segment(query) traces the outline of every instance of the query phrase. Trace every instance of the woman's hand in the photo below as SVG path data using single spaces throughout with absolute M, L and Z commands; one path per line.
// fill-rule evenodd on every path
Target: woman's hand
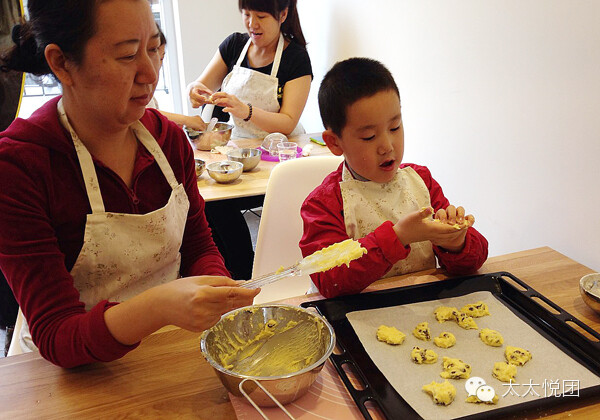
M 240 283 L 226 277 L 199 276 L 178 279 L 157 287 L 158 291 L 162 296 L 160 308 L 165 318 L 165 325 L 174 325 L 192 331 L 199 332 L 211 327 L 218 321 L 223 314 L 240 307 L 251 305 L 255 296 L 259 293 L 260 289 L 247 289 L 239 287 Z
M 213 94 L 211 98 L 212 102 L 217 106 L 224 107 L 223 111 L 231 114 L 238 118 L 243 119 L 247 118 L 249 115 L 249 108 L 248 104 L 242 102 L 234 95 L 223 92 L 218 92 Z
M 212 104 L 211 95 L 213 95 L 213 91 L 209 89 L 206 85 L 198 81 L 195 81 L 188 85 L 189 98 L 193 108 L 197 108 L 205 104 Z
M 196 115 L 194 116 L 185 116 L 182 120 L 182 126 L 184 125 L 188 128 L 198 131 L 203 131 L 206 129 L 207 123 L 203 121 L 201 117 Z
M 464 208 L 458 212 L 453 206 L 449 206 L 447 210 L 441 210 L 436 213 L 436 219 L 432 218 L 433 209 L 429 207 L 408 214 L 400 219 L 393 227 L 395 232 L 402 244 L 406 246 L 412 243 L 429 240 L 435 245 L 452 252 L 460 252 L 464 246 L 467 228 L 473 225 L 474 219 L 472 215 L 464 217 Z M 464 221 L 461 226 L 456 226 L 457 220 Z
M 104 314 L 106 326 L 115 339 L 122 344 L 131 345 L 138 342 L 155 331 L 167 325 L 174 325 L 192 331 L 202 331 L 212 326 L 220 319 L 221 315 L 236 308 L 251 305 L 255 296 L 259 293 L 260 289 L 245 289 L 238 286 L 240 283 L 226 277 L 218 276 L 198 276 L 181 278 L 149 289 L 126 301 L 107 309 Z

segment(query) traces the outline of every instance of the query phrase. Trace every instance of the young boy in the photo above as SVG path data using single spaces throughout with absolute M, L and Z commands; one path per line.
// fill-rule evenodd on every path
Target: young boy
M 399 91 L 391 74 L 379 61 L 363 58 L 353 58 L 335 64 L 323 79 L 318 96 L 320 111 L 324 126 L 323 139 L 333 154 L 344 156 L 345 161 L 332 173 L 306 199 L 300 212 L 305 226 L 300 245 L 304 257 L 331 244 L 350 238 L 357 239 L 368 252 L 359 259 L 325 272 L 311 275 L 312 280 L 323 296 L 328 297 L 359 292 L 378 279 L 436 267 L 436 257 L 442 267 L 452 274 L 467 274 L 476 271 L 487 258 L 487 240 L 473 228 L 474 216 L 465 216 L 464 208 L 452 206 L 426 167 L 412 164 L 401 164 L 404 150 L 404 140 Z

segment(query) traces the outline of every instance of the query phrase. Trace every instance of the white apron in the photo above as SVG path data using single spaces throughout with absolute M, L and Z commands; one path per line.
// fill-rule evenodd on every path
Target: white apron
M 180 250 L 189 208 L 189 201 L 183 185 L 179 184 L 161 148 L 147 129 L 138 121 L 133 124 L 132 128 L 137 138 L 153 156 L 172 189 L 168 202 L 164 207 L 146 214 L 127 214 L 106 212 L 99 187 L 98 180 L 91 155 L 72 128 L 65 114 L 61 99 L 58 104 L 59 117 L 62 124 L 70 131 L 80 164 L 92 213 L 87 215 L 83 246 L 70 273 L 74 281 L 74 285 L 80 294 L 80 300 L 85 303 L 85 307 L 88 311 L 101 300 L 122 301 L 129 299 L 152 287 L 171 281 L 179 277 Z M 35 350 L 27 324 L 23 318 L 23 325 L 19 333 L 20 350 L 24 352 Z
M 356 239 L 361 238 L 372 232 L 384 222 L 389 221 L 396 223 L 403 215 L 431 205 L 429 192 L 423 180 L 412 168 L 408 167 L 398 170 L 395 176 L 390 182 L 383 184 L 370 181 L 355 180 L 344 163 L 340 185 L 343 202 L 344 219 L 346 227 L 346 231 L 350 238 Z M 399 261 L 385 274 L 383 278 L 437 267 L 431 241 L 424 241 L 411 244 L 411 250 L 407 258 Z
M 241 101 L 245 103 L 251 103 L 254 107 L 262 109 L 268 112 L 279 112 L 280 106 L 277 98 L 278 90 L 278 81 L 277 74 L 280 63 L 284 45 L 284 40 L 283 35 L 280 35 L 270 75 L 265 74 L 246 67 L 242 67 L 241 64 L 246 55 L 251 42 L 250 38 L 245 45 L 232 71 L 227 75 L 223 81 L 221 91 L 234 95 Z M 231 116 L 234 126 L 231 137 L 259 138 L 263 138 L 270 133 L 258 128 L 251 120 L 245 121 L 232 115 Z M 305 133 L 300 122 L 290 135 L 296 135 Z

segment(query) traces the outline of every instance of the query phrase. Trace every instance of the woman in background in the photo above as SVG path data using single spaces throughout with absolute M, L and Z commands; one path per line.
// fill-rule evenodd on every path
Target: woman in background
M 209 103 L 221 107 L 229 114 L 234 125 L 232 137 L 261 138 L 272 132 L 280 132 L 290 136 L 305 132 L 298 123 L 308 98 L 312 76 L 312 70 L 296 7 L 296 0 L 239 0 L 238 5 L 247 33 L 233 33 L 222 42 L 214 56 L 202 74 L 189 88 L 190 101 L 195 108 Z M 235 279 L 247 279 L 251 277 L 254 254 L 249 230 L 241 211 L 262 206 L 264 197 L 253 197 L 241 201 L 227 200 L 207 203 L 206 212 L 216 244 L 224 257 L 227 268 Z
M 22 351 L 38 349 L 43 357 L 60 366 L 70 367 L 93 362 L 116 360 L 136 347 L 144 337 L 169 324 L 198 332 L 215 324 L 222 314 L 234 308 L 251 304 L 257 291 L 240 288 L 229 276 L 211 236 L 204 213 L 204 202 L 198 192 L 192 150 L 182 130 L 154 110 L 146 109 L 158 81 L 160 36 L 147 0 L 28 0 L 29 21 L 15 28 L 15 47 L 0 56 L 3 68 L 38 74 L 53 74 L 62 84 L 63 96 L 47 102 L 27 120 L 17 119 L 0 136 L 0 265 L 15 295 L 27 323 L 16 333 Z
M 238 5 L 247 34 L 234 33 L 225 39 L 200 77 L 189 86 L 189 95 L 193 108 L 208 104 L 224 107 L 223 111 L 229 113 L 234 123 L 233 137 L 263 137 L 272 132 L 280 132 L 287 135 L 304 133 L 299 121 L 308 97 L 312 76 L 312 70 L 296 7 L 296 0 L 239 0 Z
M 199 115 L 194 115 L 190 116 L 182 114 L 168 112 L 160 109 L 158 102 L 154 95 L 146 107 L 149 108 L 153 108 L 157 110 L 171 121 L 175 122 L 178 126 L 182 127 L 185 126 L 193 130 L 202 131 L 206 129 L 206 124 Z M 160 43 L 158 51 L 160 59 L 160 65 L 162 67 L 166 51 L 166 38 L 163 32 L 158 28 L 160 35 Z

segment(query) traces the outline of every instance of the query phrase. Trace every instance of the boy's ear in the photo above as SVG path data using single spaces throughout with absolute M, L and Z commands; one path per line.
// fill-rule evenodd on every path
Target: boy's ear
M 341 139 L 331 130 L 327 129 L 322 133 L 322 137 L 327 146 L 334 155 L 339 156 L 343 155 L 343 150 L 340 145 Z

